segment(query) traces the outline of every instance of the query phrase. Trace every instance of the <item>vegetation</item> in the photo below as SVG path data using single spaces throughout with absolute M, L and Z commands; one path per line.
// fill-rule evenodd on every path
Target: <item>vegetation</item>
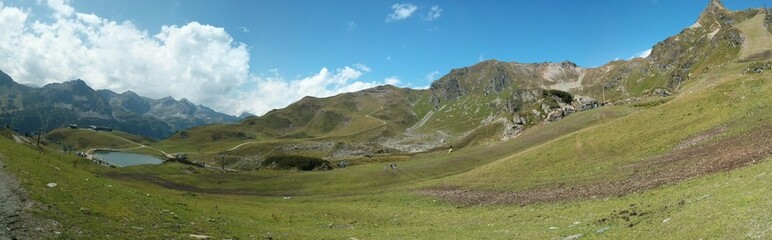
M 654 62 L 681 65 L 692 60 L 701 69 L 687 68 L 676 71 L 688 77 L 679 82 L 674 96 L 644 98 L 638 102 L 583 111 L 547 124 L 535 124 L 507 142 L 486 142 L 504 123 L 493 121 L 480 127 L 480 122 L 513 114 L 498 111 L 516 91 L 496 88 L 496 79 L 475 94 L 442 99 L 438 106 L 429 94 L 386 87 L 319 100 L 306 100 L 288 108 L 299 114 L 277 111 L 262 118 L 250 118 L 237 125 L 219 125 L 190 129 L 158 144 L 118 132 L 107 134 L 76 130 L 58 130 L 48 135 L 51 142 L 101 144 L 130 147 L 146 144 L 169 151 L 192 151 L 200 157 L 217 160 L 216 156 L 241 157 L 275 168 L 236 172 L 174 163 L 108 169 L 50 147 L 41 149 L 0 137 L 0 161 L 3 171 L 13 172 L 36 203 L 31 206 L 31 213 L 49 223 L 40 228 L 52 238 L 79 239 L 106 238 L 187 238 L 203 235 L 215 238 L 328 239 L 424 239 L 491 238 L 524 239 L 600 238 L 621 239 L 686 239 L 731 238 L 770 239 L 772 223 L 772 188 L 767 187 L 772 180 L 772 97 L 772 72 L 742 74 L 754 61 L 727 61 L 746 53 L 728 45 L 735 31 L 723 29 L 716 34 L 717 42 L 693 48 L 705 52 L 695 59 L 677 54 L 687 46 L 671 38 L 659 46 Z M 337 151 L 353 144 L 371 144 L 382 136 L 406 129 L 420 133 L 440 131 L 461 136 L 451 143 L 457 149 L 410 154 L 388 154 L 389 149 L 379 149 L 382 154 L 333 171 L 302 171 L 331 165 L 322 159 L 330 154 L 324 144 Z M 631 78 L 597 82 L 596 90 L 650 86 L 665 87 L 675 81 L 670 70 L 657 73 L 646 72 L 652 65 L 636 59 L 609 63 L 610 77 L 634 68 Z M 491 74 L 500 63 L 489 61 L 472 68 Z M 548 99 L 518 106 L 521 111 L 538 110 Z M 565 101 L 571 94 L 549 90 L 547 94 Z M 731 19 L 759 21 L 748 13 L 739 13 Z M 743 32 L 764 29 L 759 25 L 738 27 Z M 445 80 L 462 75 L 466 70 L 456 70 Z M 755 45 L 760 38 L 748 38 L 744 44 Z M 706 32 L 685 31 L 683 37 Z M 703 38 L 695 38 L 694 44 L 707 44 Z M 611 91 L 618 97 L 628 97 L 623 92 Z M 397 169 L 383 166 L 388 163 L 398 164 Z M 381 93 L 395 98 L 376 98 Z
M 331 169 L 331 165 L 329 161 L 323 160 L 319 158 L 308 157 L 302 156 L 276 156 L 267 158 L 264 162 L 269 168 L 278 169 L 296 169 L 302 171 L 323 170 L 327 170 Z

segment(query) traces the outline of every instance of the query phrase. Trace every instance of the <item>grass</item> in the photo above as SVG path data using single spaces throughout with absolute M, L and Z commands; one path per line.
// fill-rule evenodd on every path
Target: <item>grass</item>
M 555 238 L 584 233 L 584 238 L 651 238 L 666 239 L 739 237 L 757 239 L 768 237 L 772 213 L 770 202 L 766 200 L 772 191 L 766 184 L 772 180 L 772 161 L 767 160 L 743 169 L 699 178 L 625 196 L 523 206 L 502 205 L 466 207 L 415 194 L 409 191 L 390 190 L 375 194 L 304 196 L 288 198 L 233 195 L 214 195 L 171 190 L 136 181 L 119 181 L 96 176 L 84 164 L 75 169 L 68 165 L 69 157 L 57 158 L 49 153 L 39 154 L 26 147 L 2 140 L 3 163 L 21 178 L 34 199 L 47 204 L 47 210 L 37 210 L 36 214 L 62 223 L 58 230 L 63 238 L 187 238 L 187 234 L 202 234 L 219 238 L 256 238 L 269 237 L 285 239 L 330 238 L 372 238 L 383 239 L 406 238 L 437 239 L 458 238 L 503 238 L 514 239 Z M 60 186 L 50 189 L 45 187 L 46 182 L 56 182 Z M 91 213 L 83 214 L 81 207 L 89 208 Z M 636 211 L 636 217 L 624 213 Z M 346 183 L 336 183 L 345 188 Z
M 634 105 L 607 107 L 578 113 L 550 124 L 534 126 L 510 141 L 472 146 L 458 151 L 425 153 L 398 160 L 398 170 L 384 170 L 382 162 L 363 163 L 331 171 L 304 172 L 280 170 L 221 173 L 174 163 L 110 169 L 52 150 L 38 151 L 31 147 L 0 138 L 0 160 L 4 169 L 15 174 L 37 204 L 30 210 L 38 217 L 53 220 L 51 238 L 80 239 L 108 238 L 127 239 L 179 239 L 198 234 L 219 238 L 330 239 L 466 239 L 470 238 L 555 239 L 581 234 L 583 239 L 699 239 L 730 238 L 767 239 L 772 238 L 772 187 L 772 153 L 764 152 L 746 164 L 705 175 L 689 175 L 674 181 L 616 194 L 599 194 L 521 204 L 467 204 L 431 194 L 428 190 L 446 187 L 458 190 L 457 196 L 480 193 L 528 193 L 559 188 L 582 188 L 600 183 L 621 182 L 644 174 L 670 170 L 664 167 L 688 169 L 701 167 L 689 164 L 701 159 L 690 159 L 657 165 L 657 160 L 675 154 L 683 143 L 706 136 L 688 149 L 699 150 L 726 143 L 738 143 L 738 149 L 748 146 L 770 147 L 769 142 L 751 137 L 770 131 L 772 120 L 772 74 L 737 75 L 748 63 L 733 63 L 716 72 L 705 73 L 684 84 L 679 94 L 671 98 L 653 98 Z M 435 114 L 446 119 L 473 110 L 462 107 L 489 104 L 496 96 L 475 98 L 457 99 Z M 232 148 L 238 141 L 222 141 L 204 150 Z M 630 168 L 630 166 L 652 164 L 651 168 Z M 249 146 L 257 149 L 270 147 L 258 143 Z M 175 146 L 182 150 L 198 150 L 191 147 Z M 57 187 L 47 188 L 46 183 L 58 183 Z M 470 115 L 469 120 L 484 116 Z

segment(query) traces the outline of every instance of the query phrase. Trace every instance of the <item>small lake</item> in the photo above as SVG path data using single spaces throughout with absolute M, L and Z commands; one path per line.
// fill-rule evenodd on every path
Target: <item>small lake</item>
M 159 164 L 163 163 L 163 160 L 156 157 L 151 156 L 142 154 L 123 152 L 107 151 L 96 151 L 92 154 L 95 156 L 114 165 L 121 167 L 146 164 Z

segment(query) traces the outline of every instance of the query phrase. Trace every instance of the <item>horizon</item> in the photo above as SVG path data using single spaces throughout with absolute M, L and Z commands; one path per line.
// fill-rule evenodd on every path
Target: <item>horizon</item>
M 0 68 L 20 84 L 41 86 L 50 83 L 81 79 L 94 89 L 104 89 L 119 93 L 131 91 L 143 96 L 159 99 L 168 96 L 178 100 L 184 99 L 236 117 L 245 111 L 260 116 L 273 109 L 282 108 L 306 96 L 326 97 L 387 84 L 418 89 L 425 88 L 452 69 L 473 65 L 486 60 L 527 63 L 571 61 L 584 68 L 598 67 L 611 61 L 624 60 L 646 55 L 653 45 L 691 25 L 708 4 L 708 0 L 615 2 L 611 1 L 576 2 L 553 1 L 476 3 L 415 1 L 353 3 L 348 1 L 320 2 L 251 2 L 223 5 L 216 2 L 142 1 L 105 2 L 101 1 L 0 1 L 0 25 L 9 32 L 0 36 L 0 56 L 19 61 L 0 61 Z M 721 1 L 731 11 L 764 6 L 767 1 L 757 0 Z M 588 13 L 575 18 L 577 12 Z

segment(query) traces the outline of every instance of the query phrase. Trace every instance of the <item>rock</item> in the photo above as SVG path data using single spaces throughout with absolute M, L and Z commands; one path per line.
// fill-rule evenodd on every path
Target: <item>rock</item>
M 542 114 L 542 113 L 534 109 L 533 111 L 532 109 L 532 113 L 535 117 L 540 118 L 541 118 Z
M 745 69 L 744 68 L 743 74 L 758 74 L 762 73 L 767 70 L 772 69 L 772 63 L 770 62 L 755 62 L 751 64 Z
M 596 99 L 588 97 L 578 97 L 574 99 L 574 107 L 580 111 L 584 111 L 589 110 L 596 108 L 600 106 L 600 104 Z
M 604 232 L 609 230 L 610 228 L 611 227 L 607 226 L 605 227 L 604 227 L 596 231 L 597 234 L 600 234 Z
M 189 234 L 189 238 L 190 237 L 194 239 L 211 239 L 211 236 L 195 234 Z
M 565 116 L 567 116 L 576 112 L 575 108 L 572 106 L 567 106 L 563 107 L 563 112 Z
M 527 124 L 527 118 L 523 116 L 521 116 L 517 115 L 513 117 L 513 123 L 517 125 L 523 125 Z
M 575 240 L 580 238 L 584 235 L 582 234 L 576 234 L 572 235 L 562 238 L 562 240 Z
M 55 183 L 48 183 L 46 186 L 49 188 L 53 188 L 57 186 L 57 184 Z
M 551 226 L 553 227 L 549 227 L 548 230 L 556 230 L 560 228 L 557 227 Z
M 78 210 L 82 213 L 85 214 L 90 214 L 93 212 L 89 209 L 84 207 L 82 207 Z
M 549 113 L 550 112 L 552 108 L 551 109 L 550 105 L 547 105 L 546 103 L 542 103 L 541 107 L 542 111 L 542 112 L 547 113 Z
M 663 224 L 668 222 L 672 219 L 671 218 L 667 218 L 662 221 Z
M 563 110 L 559 109 L 555 109 L 550 112 L 547 115 L 544 120 L 545 124 L 546 123 L 558 120 L 563 118 L 564 117 L 564 113 Z

